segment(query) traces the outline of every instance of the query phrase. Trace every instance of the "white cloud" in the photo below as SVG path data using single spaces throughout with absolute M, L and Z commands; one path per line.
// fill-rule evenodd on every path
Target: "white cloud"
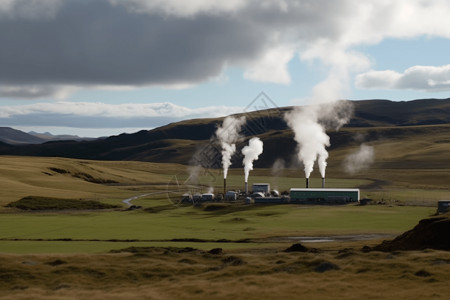
M 173 104 L 168 102 L 143 104 L 138 103 L 116 104 L 81 102 L 58 101 L 56 102 L 47 102 L 23 105 L 7 106 L 2 106 L 2 110 L 0 110 L 0 118 L 13 118 L 19 116 L 54 115 L 58 115 L 63 118 L 69 115 L 83 117 L 98 117 L 121 118 L 153 118 L 158 117 L 182 119 L 205 117 L 216 117 L 223 116 L 244 111 L 242 107 L 213 106 L 194 109 Z
M 64 0 L 0 0 L 0 19 L 21 19 L 28 20 L 49 19 L 55 16 L 58 10 L 62 5 Z
M 246 1 L 236 0 L 221 1 L 199 0 L 192 0 L 188 1 L 182 0 L 130 0 L 126 1 L 120 0 L 108 0 L 114 5 L 122 5 L 135 12 L 142 13 L 153 13 L 156 11 L 161 11 L 166 14 L 187 17 L 191 17 L 200 13 L 230 13 L 246 5 Z
M 442 66 L 414 66 L 407 69 L 402 73 L 391 70 L 379 71 L 371 71 L 357 75 L 355 79 L 355 83 L 356 87 L 364 89 L 405 89 L 425 91 L 446 91 L 450 90 L 450 65 L 444 65 Z
M 58 85 L 36 84 L 27 84 L 25 85 L 0 85 L 0 97 L 8 98 L 29 99 L 54 98 L 52 99 L 65 99 L 78 89 L 78 88 L 71 86 Z
M 269 50 L 262 54 L 261 58 L 253 62 L 247 69 L 244 73 L 244 78 L 257 81 L 276 83 L 283 84 L 287 84 L 291 83 L 291 78 L 289 73 L 288 66 L 289 61 L 293 58 L 295 50 L 290 47 L 280 46 Z
M 121 104 L 116 104 L 81 102 L 58 101 L 56 102 L 47 102 L 22 105 L 3 106 L 0 112 L 0 126 L 19 128 L 25 128 L 36 131 L 47 131 L 60 134 L 67 133 L 88 136 L 97 136 L 110 135 L 125 132 L 135 132 L 141 129 L 150 129 L 186 119 L 221 117 L 236 113 L 244 112 L 244 107 L 213 106 L 193 109 L 167 102 L 144 104 L 137 103 Z
M 91 89 L 100 86 L 134 87 L 155 86 L 183 88 L 220 77 L 227 66 L 242 68 L 246 79 L 289 85 L 292 80 L 287 66 L 292 57 L 297 56 L 304 62 L 320 62 L 328 76 L 311 93 L 313 98 L 344 98 L 349 92 L 350 82 L 354 74 L 367 71 L 373 63 L 363 53 L 354 50 L 355 46 L 376 44 L 385 39 L 412 38 L 422 36 L 450 38 L 450 2 L 445 0 L 343 0 L 339 1 L 319 0 L 246 0 L 217 1 L 201 0 L 186 1 L 178 0 L 102 0 L 90 1 L 68 0 L 1 0 L 0 5 L 0 83 L 0 96 L 12 98 L 62 98 L 77 89 Z M 448 81 L 432 79 L 427 85 L 436 89 L 448 86 Z

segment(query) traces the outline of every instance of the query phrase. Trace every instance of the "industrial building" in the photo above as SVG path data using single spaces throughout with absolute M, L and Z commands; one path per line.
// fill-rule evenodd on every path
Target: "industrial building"
M 210 202 L 215 200 L 214 194 L 212 193 L 205 193 L 201 195 L 201 200 L 199 201 L 204 202 Z
M 238 192 L 232 191 L 227 191 L 225 195 L 224 200 L 229 201 L 236 201 L 238 198 Z
M 290 203 L 311 204 L 344 204 L 354 202 L 358 202 L 360 198 L 360 189 L 346 189 L 324 188 L 290 188 Z
M 269 194 L 270 192 L 270 184 L 268 183 L 254 183 L 252 186 L 252 192 L 255 193 L 261 192 L 261 193 L 265 194 Z
M 220 194 L 217 198 L 213 193 L 195 194 L 191 197 L 188 193 L 182 196 L 182 202 L 187 203 L 197 203 L 219 201 L 244 201 L 248 204 L 295 204 L 318 205 L 339 205 L 351 203 L 355 203 L 360 201 L 360 189 L 330 188 L 291 188 L 288 195 L 280 195 L 278 191 L 270 191 L 270 183 L 254 183 L 252 186 L 252 193 L 235 191 L 226 191 L 224 195 Z M 439 201 L 439 211 L 443 211 L 450 208 L 450 201 Z M 322 177 L 322 186 L 324 186 L 325 181 Z M 246 181 L 245 185 L 246 189 L 248 185 Z M 309 182 L 307 178 L 307 187 Z

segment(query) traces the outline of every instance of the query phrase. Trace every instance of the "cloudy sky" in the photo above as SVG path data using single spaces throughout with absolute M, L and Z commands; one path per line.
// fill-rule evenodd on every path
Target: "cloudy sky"
M 450 89 L 450 1 L 442 0 L 273 0 L 224 1 L 192 0 L 0 0 L 0 125 L 30 131 L 77 134 L 81 136 L 102 136 L 148 129 L 182 119 L 225 115 L 242 111 L 263 91 L 271 100 L 270 105 L 285 106 L 346 99 L 388 99 L 397 101 L 424 98 L 448 98 Z

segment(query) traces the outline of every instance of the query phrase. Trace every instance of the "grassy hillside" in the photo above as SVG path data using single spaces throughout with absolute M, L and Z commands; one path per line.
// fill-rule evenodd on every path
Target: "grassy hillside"
M 349 126 L 369 127 L 367 126 L 390 126 L 394 125 L 399 126 L 442 124 L 448 124 L 450 120 L 450 103 L 449 99 L 422 99 L 411 101 L 398 101 L 400 102 L 385 100 L 370 100 L 354 101 L 355 111 L 355 115 Z
M 0 205 L 2 206 L 27 196 L 38 196 L 94 200 L 100 200 L 114 204 L 118 204 L 121 200 L 139 193 L 142 188 L 156 190 L 164 188 L 171 175 L 178 171 L 180 167 L 174 164 L 164 164 L 133 162 L 118 162 L 78 160 L 59 158 L 18 157 L 1 156 L 0 161 Z
M 349 186 L 341 180 L 357 180 L 350 185 L 360 187 L 365 195 L 376 199 L 407 200 L 425 202 L 448 198 L 448 176 L 450 169 L 450 161 L 447 156 L 450 152 L 449 125 L 434 125 L 358 128 L 345 128 L 338 132 L 330 132 L 331 142 L 327 171 L 327 182 L 330 187 Z M 66 198 L 68 193 L 74 198 L 114 201 L 133 195 L 132 190 L 147 192 L 166 188 L 176 175 L 180 184 L 189 177 L 192 169 L 184 165 L 129 161 L 98 161 L 56 158 L 1 156 L 0 175 L 0 204 L 6 204 L 27 196 L 41 196 Z M 289 131 L 272 130 L 260 135 L 264 143 L 264 152 L 255 163 L 255 170 L 250 173 L 250 183 L 254 182 L 254 176 L 263 176 L 257 181 L 269 182 L 281 191 L 294 187 L 302 187 L 304 183 L 303 167 L 296 162 L 295 151 L 296 146 Z M 182 139 L 151 142 L 160 144 L 160 148 L 150 148 L 137 151 L 131 145 L 128 151 L 137 159 L 147 160 L 150 155 L 159 161 L 174 160 L 186 164 L 193 161 L 193 153 L 197 153 L 197 158 L 202 159 L 203 149 L 211 149 L 209 141 L 196 141 Z M 373 147 L 374 155 L 372 164 L 353 174 L 346 173 L 346 157 L 358 150 L 362 143 Z M 223 179 L 220 169 L 198 169 L 203 176 L 199 183 L 206 189 L 210 186 L 222 192 Z M 243 180 L 242 159 L 238 152 L 234 157 L 228 185 L 241 190 Z M 320 176 L 316 168 L 311 176 L 311 180 L 320 186 Z M 216 166 L 220 166 L 220 153 L 215 153 Z M 245 140 L 238 145 L 238 150 L 246 144 Z M 111 148 L 109 152 L 113 153 L 122 149 Z

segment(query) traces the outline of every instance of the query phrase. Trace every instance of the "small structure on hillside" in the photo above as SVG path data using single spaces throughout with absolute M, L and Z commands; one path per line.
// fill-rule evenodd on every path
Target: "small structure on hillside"
M 438 203 L 437 213 L 446 213 L 450 211 L 450 200 L 439 200 Z

